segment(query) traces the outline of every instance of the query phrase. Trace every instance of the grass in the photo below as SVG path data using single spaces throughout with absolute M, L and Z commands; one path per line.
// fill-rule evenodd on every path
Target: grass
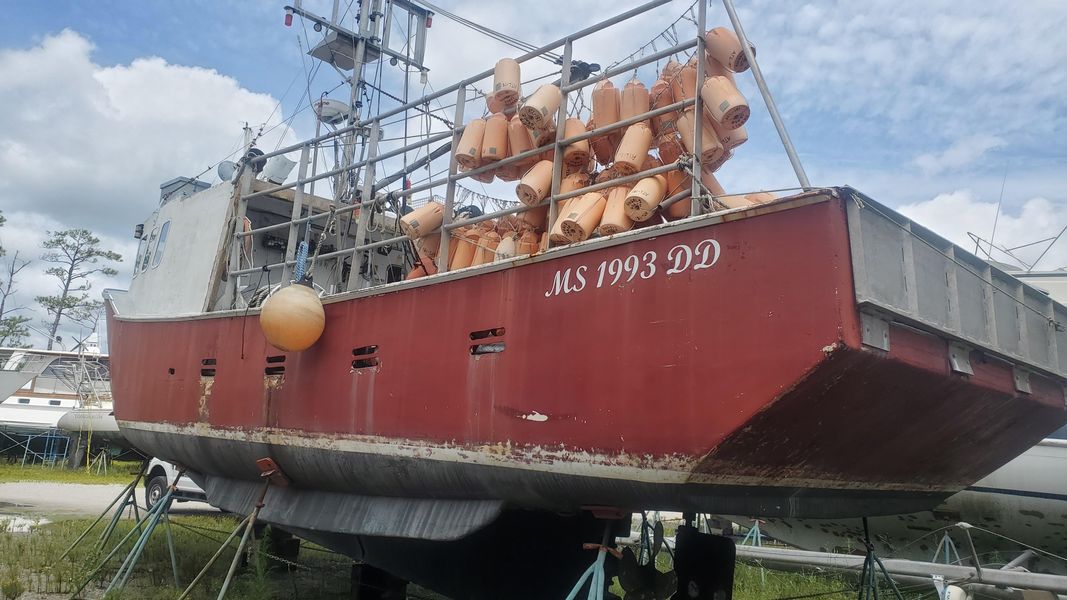
M 0 599 L 16 598 L 22 592 L 69 596 L 90 574 L 107 553 L 97 549 L 96 543 L 105 524 L 100 525 L 63 561 L 56 560 L 92 521 L 75 519 L 35 526 L 29 533 L 13 533 L 5 531 L 0 521 Z M 267 557 L 261 554 L 240 572 L 226 598 L 237 600 L 272 598 L 349 598 L 349 559 L 304 545 L 296 562 L 307 569 L 270 570 Z M 237 523 L 230 515 L 213 516 L 175 516 L 171 519 L 180 583 L 188 585 Z M 147 545 L 134 576 L 122 594 L 108 595 L 107 600 L 132 599 L 174 599 L 182 592 L 174 582 L 164 527 L 161 523 Z M 234 554 L 231 548 L 217 561 L 191 597 L 195 599 L 215 598 Z M 80 598 L 102 598 L 104 588 L 119 566 L 126 552 L 120 552 L 103 572 L 102 583 L 95 582 L 89 585 Z M 112 546 L 134 526 L 131 521 L 122 521 L 108 547 Z M 125 548 L 132 546 L 132 538 Z
M 25 592 L 35 594 L 34 600 L 67 598 L 87 578 L 106 553 L 96 549 L 102 523 L 63 561 L 56 560 L 91 521 L 85 518 L 35 525 L 28 534 L 7 531 L 5 521 L 0 520 L 0 600 L 15 598 Z M 270 569 L 267 557 L 261 554 L 240 571 L 227 598 L 234 600 L 334 598 L 351 598 L 350 560 L 303 542 L 297 562 L 304 568 Z M 734 573 L 734 600 L 847 600 L 855 596 L 854 583 L 846 579 L 814 572 L 800 573 L 782 573 L 739 562 Z M 187 586 L 236 524 L 235 517 L 220 514 L 204 516 L 172 516 L 172 528 L 180 581 Z M 157 600 L 177 598 L 181 590 L 174 583 L 165 532 L 162 523 L 149 542 L 133 578 L 123 594 L 106 596 L 106 600 L 136 599 Z M 215 598 L 233 555 L 231 548 L 224 553 L 191 597 L 195 599 Z M 109 564 L 100 580 L 89 585 L 80 598 L 102 599 L 104 589 L 126 553 L 121 551 Z M 108 548 L 112 547 L 134 525 L 127 520 L 121 522 Z M 665 551 L 656 558 L 659 570 L 668 570 L 671 562 Z M 919 600 L 925 590 L 906 590 L 905 600 Z M 427 594 L 410 590 L 409 598 L 438 597 Z M 625 597 L 616 580 L 610 590 L 621 597 Z M 883 597 L 889 598 L 888 590 L 883 590 Z
M 40 482 L 74 483 L 85 484 L 127 484 L 132 478 L 131 472 L 136 471 L 140 463 L 136 462 L 114 462 L 109 466 L 106 475 L 83 467 L 76 469 L 69 469 L 61 465 L 51 466 L 39 464 L 28 464 L 23 466 L 18 463 L 0 463 L 0 483 L 29 481 Z

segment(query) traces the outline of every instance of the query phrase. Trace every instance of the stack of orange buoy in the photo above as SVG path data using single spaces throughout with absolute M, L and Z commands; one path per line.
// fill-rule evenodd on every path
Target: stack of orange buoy
M 688 216 L 691 204 L 688 199 L 661 206 L 666 200 L 692 188 L 692 179 L 680 169 L 615 185 L 611 181 L 675 162 L 684 155 L 697 155 L 701 161 L 700 185 L 712 194 L 714 208 L 735 208 L 768 201 L 775 197 L 766 193 L 727 195 L 714 175 L 749 138 L 745 126 L 751 112 L 735 81 L 735 75 L 750 68 L 739 39 L 732 30 L 719 26 L 705 33 L 705 53 L 683 63 L 670 59 L 651 86 L 633 77 L 620 88 L 606 78 L 591 87 L 591 109 L 587 120 L 572 116 L 556 121 L 564 97 L 557 84 L 542 84 L 523 98 L 520 63 L 507 57 L 496 62 L 492 92 L 486 95 L 487 115 L 467 122 L 454 151 L 461 170 L 487 169 L 471 177 L 486 182 L 496 179 L 516 182 L 516 198 L 528 208 L 511 221 L 453 229 L 449 260 L 450 268 L 464 268 L 545 249 L 552 243 L 573 243 L 595 236 L 615 235 L 635 228 Z M 609 187 L 557 201 L 556 222 L 549 222 L 555 152 L 552 146 L 560 127 L 566 139 L 597 130 L 598 134 L 563 146 L 558 188 L 561 195 L 578 191 L 594 182 Z M 698 113 L 694 107 L 667 112 L 604 132 L 603 128 L 635 119 L 638 115 L 699 96 L 703 109 Z M 420 245 L 420 252 L 435 258 L 440 238 L 427 237 Z M 507 166 L 492 168 L 493 163 L 541 148 L 540 152 Z M 704 78 L 698 82 L 699 61 L 703 61 Z M 697 127 L 701 138 L 697 148 Z

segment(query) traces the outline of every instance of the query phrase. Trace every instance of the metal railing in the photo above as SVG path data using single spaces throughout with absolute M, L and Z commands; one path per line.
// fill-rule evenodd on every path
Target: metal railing
M 693 186 L 662 201 L 663 208 L 690 197 L 690 216 L 699 215 L 705 200 L 713 196 L 701 181 L 701 152 L 689 153 L 674 162 L 564 193 L 560 192 L 564 149 L 572 144 L 599 136 L 660 115 L 693 107 L 698 116 L 704 110 L 699 88 L 705 73 L 705 60 L 697 60 L 697 89 L 694 98 L 683 100 L 570 137 L 564 136 L 570 95 L 609 78 L 693 49 L 703 58 L 708 2 L 699 0 L 694 36 L 663 50 L 659 50 L 580 81 L 570 82 L 573 42 L 669 3 L 673 0 L 654 0 L 530 51 L 516 59 L 520 64 L 562 46 L 561 102 L 556 117 L 556 139 L 537 148 L 461 173 L 454 152 L 465 127 L 463 123 L 469 85 L 494 75 L 491 68 L 438 91 L 356 123 L 265 154 L 250 160 L 257 163 L 298 150 L 300 154 L 298 176 L 293 182 L 252 192 L 250 170 L 243 171 L 236 209 L 237 222 L 229 262 L 226 297 L 238 304 L 237 277 L 265 270 L 281 269 L 287 278 L 295 261 L 299 225 L 336 217 L 379 204 L 383 199 L 374 196 L 375 166 L 388 159 L 449 139 L 453 140 L 447 175 L 389 194 L 393 199 L 404 199 L 442 185 L 446 186 L 441 240 L 437 256 L 437 272 L 447 272 L 452 232 L 459 227 L 549 206 L 546 230 L 557 220 L 559 201 L 678 169 L 688 170 Z M 537 205 L 522 204 L 453 223 L 457 181 L 528 160 L 550 150 L 554 151 L 551 193 Z M 455 93 L 454 130 L 425 135 L 421 140 L 378 154 L 379 133 L 382 121 L 423 106 Z M 305 184 L 359 170 L 364 169 L 360 201 L 338 206 L 330 211 L 302 216 Z M 311 149 L 322 142 L 369 129 L 367 157 L 338 168 L 308 176 L 307 167 Z M 804 190 L 810 186 L 730 0 L 722 0 L 798 179 Z M 409 235 L 400 235 L 367 243 L 370 211 L 360 210 L 354 246 L 318 255 L 319 260 L 352 256 L 347 292 L 365 287 L 358 271 L 365 253 L 377 247 L 410 241 Z M 288 228 L 290 233 L 283 261 L 263 266 L 240 269 L 242 238 Z M 241 225 L 250 199 L 271 196 L 292 188 L 294 192 L 291 220 L 244 231 Z M 693 124 L 694 148 L 702 148 L 702 119 L 696 117 Z

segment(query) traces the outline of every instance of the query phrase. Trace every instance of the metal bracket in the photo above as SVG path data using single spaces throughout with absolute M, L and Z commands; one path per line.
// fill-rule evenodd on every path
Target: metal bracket
M 973 375 L 974 373 L 970 363 L 969 355 L 971 351 L 971 347 L 958 343 L 949 343 L 949 359 L 953 372 Z
M 1017 366 L 1013 366 L 1013 378 L 1016 390 L 1026 394 L 1031 394 L 1030 379 L 1030 373 L 1027 371 Z
M 872 314 L 864 313 L 860 314 L 862 334 L 862 344 L 888 352 L 890 350 L 889 331 L 889 321 L 885 319 Z

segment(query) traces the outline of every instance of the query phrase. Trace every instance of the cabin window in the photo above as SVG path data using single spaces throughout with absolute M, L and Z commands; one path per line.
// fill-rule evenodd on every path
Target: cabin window
M 138 265 L 140 265 L 147 250 L 148 241 L 147 236 L 142 235 L 140 239 L 136 256 L 134 263 L 133 276 L 135 277 L 139 272 Z
M 163 224 L 159 234 L 159 238 L 157 242 L 156 247 L 152 261 L 152 267 L 155 268 L 160 264 L 166 245 L 169 231 L 170 219 Z
M 153 252 L 155 240 L 157 239 L 159 232 L 159 228 L 154 228 L 152 232 L 146 247 L 146 251 L 142 258 L 139 271 L 144 272 L 148 267 L 150 258 Z
M 28 398 L 19 398 L 18 401 L 19 404 L 28 404 L 30 403 L 30 399 Z
M 49 400 L 49 405 L 52 406 L 60 406 L 61 404 L 60 400 Z

